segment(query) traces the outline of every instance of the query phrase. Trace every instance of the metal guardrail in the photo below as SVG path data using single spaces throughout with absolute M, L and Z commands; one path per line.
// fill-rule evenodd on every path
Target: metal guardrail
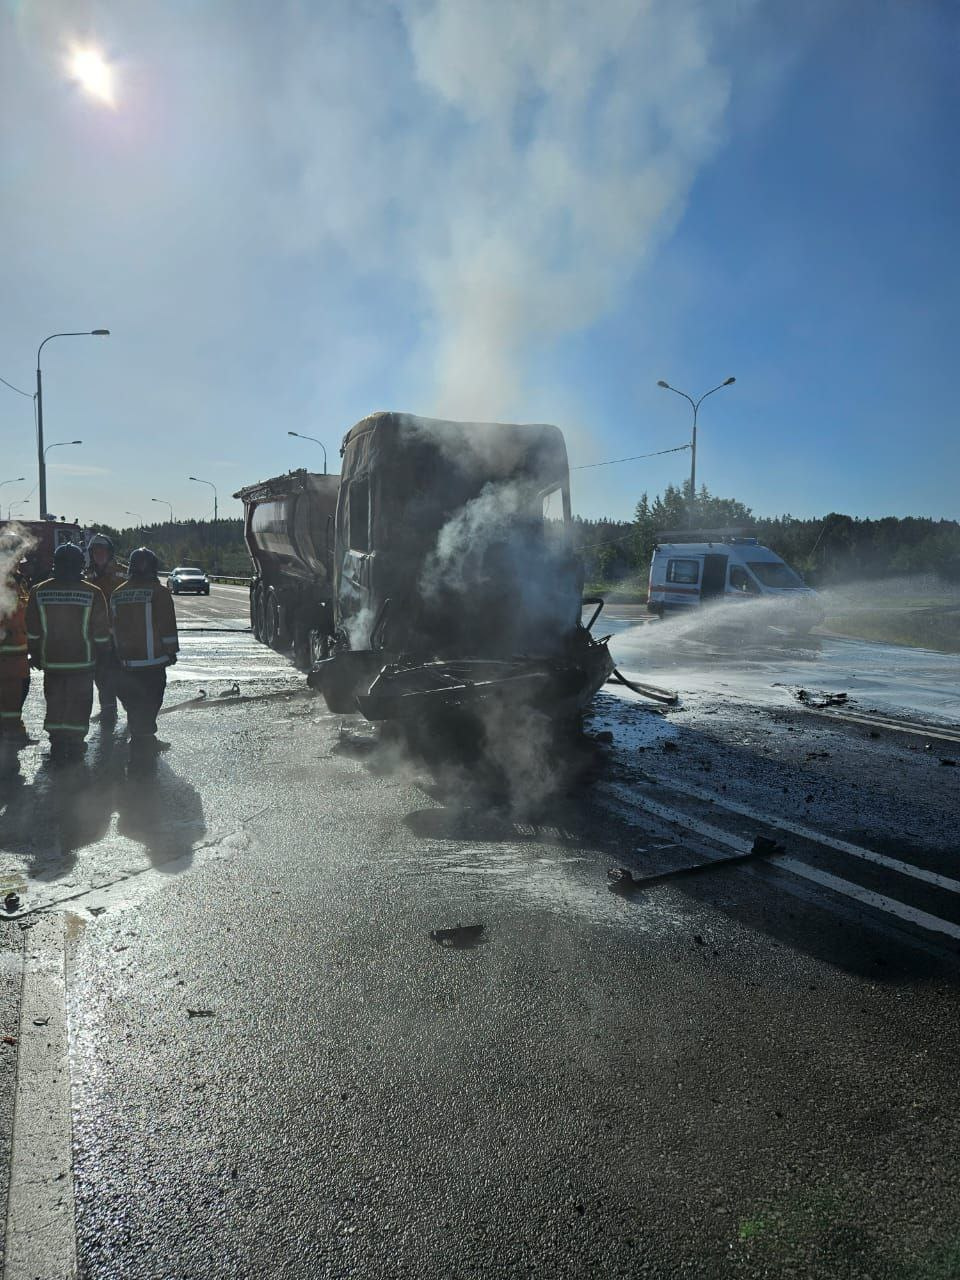
M 230 585 L 248 586 L 252 580 L 250 577 L 243 577 L 235 575 L 218 575 L 208 574 L 207 576 L 211 582 L 218 582 Z

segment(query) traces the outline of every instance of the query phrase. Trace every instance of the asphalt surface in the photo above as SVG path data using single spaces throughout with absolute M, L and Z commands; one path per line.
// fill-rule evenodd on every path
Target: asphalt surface
M 475 767 L 418 762 L 356 717 L 331 717 L 287 662 L 244 634 L 245 591 L 215 586 L 211 598 L 178 598 L 184 653 L 172 672 L 161 733 L 172 743 L 152 781 L 127 775 L 123 742 L 92 730 L 88 765 L 71 777 L 49 773 L 41 743 L 21 754 L 18 773 L 0 783 L 3 882 L 21 891 L 26 914 L 6 927 L 30 946 L 32 912 L 64 916 L 76 1250 L 80 1275 L 90 1277 L 820 1276 L 913 1279 L 960 1275 L 960 1114 L 957 1085 L 960 906 L 957 824 L 960 743 L 949 740 L 949 671 L 938 718 L 907 691 L 876 705 L 856 695 L 854 714 L 883 716 L 882 728 L 797 702 L 792 641 L 750 646 L 672 637 L 667 655 L 623 624 L 621 662 L 681 691 L 682 704 L 664 714 L 627 694 L 601 694 L 588 733 L 614 739 L 569 759 L 546 758 L 533 727 L 507 726 L 501 747 L 507 780 L 493 788 Z M 778 841 L 784 853 L 616 894 L 606 872 L 623 867 L 638 877 L 737 855 L 759 833 Z M 928 656 L 900 650 L 900 688 L 930 687 Z M 16 1045 L 1 1049 L 0 1102 L 8 1093 Z M 865 675 L 889 662 L 863 645 L 853 665 Z M 2 1013 L 16 1039 L 16 985 L 9 982 Z M 838 681 L 822 664 L 804 686 L 824 690 Z M 431 932 L 478 924 L 484 930 L 441 940 Z M 35 690 L 27 709 L 34 728 L 43 712 Z

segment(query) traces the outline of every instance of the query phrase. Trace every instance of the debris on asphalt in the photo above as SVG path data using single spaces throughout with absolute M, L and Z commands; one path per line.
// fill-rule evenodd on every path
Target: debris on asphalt
M 188 1018 L 207 1018 L 216 1016 L 214 1011 L 208 1010 L 196 1010 L 187 1008 Z
M 452 927 L 431 930 L 429 936 L 439 946 L 452 949 L 468 949 L 477 946 L 486 927 L 481 923 L 464 926 L 459 925 Z
M 702 935 L 696 934 L 698 935 L 694 935 L 693 940 L 696 945 L 701 946 L 705 945 Z
M 50 1021 L 50 1015 L 47 1016 L 33 1019 L 33 1025 L 39 1027 L 47 1026 Z
M 778 854 L 785 852 L 784 846 L 779 843 L 771 837 L 761 835 L 757 835 L 754 840 L 751 851 L 751 855 L 763 856 L 767 855 Z
M 943 767 L 957 767 L 958 762 L 952 758 L 939 758 L 939 765 Z
M 217 696 L 221 698 L 229 697 L 240 696 L 240 688 L 239 683 L 235 681 L 229 689 L 221 691 Z
M 19 1043 L 16 1037 L 9 1035 L 2 1036 L 2 1044 L 10 1046 L 15 1046 Z
M 596 733 L 592 735 L 594 741 L 603 744 L 613 744 L 614 738 L 613 731 L 605 730 Z
M 641 882 L 628 868 L 612 868 L 607 871 L 608 885 L 609 891 L 624 894 L 630 894 L 638 887 Z
M 21 902 L 19 894 L 14 891 L 10 891 L 5 896 L 3 900 L 3 905 L 6 912 L 11 914 L 19 909 Z
M 801 688 L 795 692 L 796 699 L 808 707 L 815 709 L 836 706 L 843 706 L 848 702 L 849 696 L 846 692 L 826 693 L 818 695 L 812 694 L 805 689 Z
M 672 740 L 667 740 L 663 742 L 661 749 L 664 752 L 675 752 L 679 750 L 679 748 L 676 742 Z
M 826 759 L 830 758 L 832 753 L 828 751 L 812 751 L 806 753 L 805 759 Z

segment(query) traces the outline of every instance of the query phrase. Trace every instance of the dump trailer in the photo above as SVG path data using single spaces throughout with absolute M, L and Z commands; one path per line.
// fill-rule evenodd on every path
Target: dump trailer
M 54 553 L 60 544 L 69 543 L 84 547 L 83 531 L 79 525 L 65 521 L 45 520 L 7 520 L 0 522 L 0 538 L 6 529 L 17 530 L 25 537 L 30 548 L 26 553 L 30 580 L 36 582 L 44 580 L 52 575 Z
M 571 548 L 569 473 L 563 434 L 554 426 L 450 422 L 386 412 L 372 415 L 351 428 L 343 440 L 341 478 L 334 525 L 334 634 L 328 655 L 313 662 L 309 679 L 335 713 L 359 710 L 370 720 L 418 720 L 437 712 L 531 707 L 559 719 L 574 720 L 614 669 L 607 646 L 583 626 L 582 567 Z
M 295 659 L 305 670 L 328 655 L 334 628 L 332 581 L 334 523 L 340 476 L 310 473 L 302 469 L 243 488 L 235 496 L 244 504 L 244 538 L 254 567 L 250 591 L 250 623 L 256 639 L 281 651 L 293 648 Z

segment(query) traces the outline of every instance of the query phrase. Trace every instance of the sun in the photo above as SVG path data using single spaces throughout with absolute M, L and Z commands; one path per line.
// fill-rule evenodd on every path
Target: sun
M 70 52 L 67 63 L 68 74 L 90 96 L 110 106 L 115 106 L 115 84 L 114 71 L 99 50 L 90 46 L 75 46 Z

